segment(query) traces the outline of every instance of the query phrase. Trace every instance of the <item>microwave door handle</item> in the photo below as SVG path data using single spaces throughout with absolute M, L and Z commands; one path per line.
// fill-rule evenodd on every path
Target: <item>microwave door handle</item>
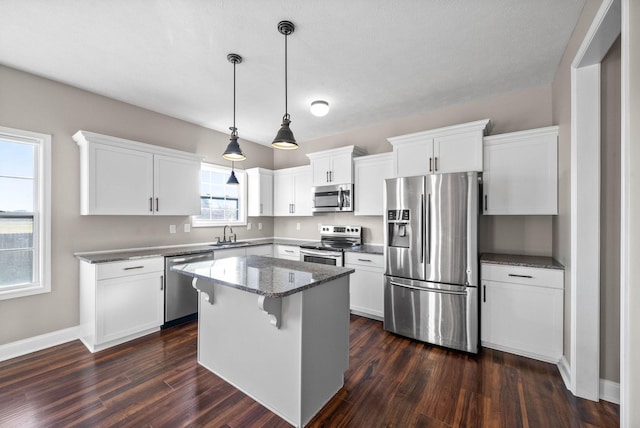
M 342 189 L 338 189 L 338 205 L 340 209 L 342 209 L 344 205 L 344 200 L 343 191 Z

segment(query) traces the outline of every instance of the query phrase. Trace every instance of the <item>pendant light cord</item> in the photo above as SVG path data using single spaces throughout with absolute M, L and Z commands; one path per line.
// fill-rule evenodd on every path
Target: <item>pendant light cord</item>
M 235 135 L 236 129 L 236 61 L 234 61 L 233 64 L 233 116 L 233 132 Z
M 287 40 L 288 36 L 289 35 L 285 34 L 285 117 L 288 117 L 288 88 L 287 90 L 288 84 L 288 79 L 287 66 L 288 62 L 287 55 L 288 50 L 287 47 Z

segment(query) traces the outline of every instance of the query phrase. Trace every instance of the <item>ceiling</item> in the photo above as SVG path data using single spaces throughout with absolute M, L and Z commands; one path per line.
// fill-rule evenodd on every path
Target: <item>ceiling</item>
M 237 65 L 237 125 L 241 139 L 269 145 L 279 128 L 284 112 L 284 36 L 277 31 L 277 22 L 290 19 L 297 28 L 288 38 L 289 78 L 289 111 L 296 140 L 303 142 L 392 119 L 414 115 L 450 105 L 551 82 L 585 0 L 320 0 L 2 0 L 0 7 L 0 63 L 226 133 L 233 120 L 233 66 L 225 57 L 232 52 L 243 56 L 243 62 Z M 321 119 L 310 115 L 309 104 L 316 99 L 328 100 L 332 110 Z

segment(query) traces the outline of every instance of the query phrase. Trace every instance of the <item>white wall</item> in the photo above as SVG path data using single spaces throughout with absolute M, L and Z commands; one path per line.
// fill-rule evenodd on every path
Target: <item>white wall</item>
M 198 228 L 187 234 L 183 232 L 169 235 L 169 224 L 176 224 L 181 232 L 183 224 L 189 221 L 189 217 L 79 216 L 79 149 L 70 136 L 81 129 L 201 154 L 210 162 L 231 166 L 221 156 L 228 142 L 227 135 L 19 71 L 0 66 L 0 125 L 52 135 L 52 293 L 0 301 L 0 345 L 78 325 L 78 262 L 73 256 L 73 252 L 214 241 L 221 233 L 220 228 Z M 246 168 L 254 166 L 273 168 L 272 149 L 242 140 L 241 145 L 248 158 L 241 166 Z M 273 219 L 262 217 L 263 231 L 235 228 L 239 238 L 269 236 L 273 235 Z

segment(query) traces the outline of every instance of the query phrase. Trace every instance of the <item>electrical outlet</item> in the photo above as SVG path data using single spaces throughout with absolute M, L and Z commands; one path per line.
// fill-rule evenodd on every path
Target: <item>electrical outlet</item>
M 252 224 L 249 222 L 248 222 L 246 227 L 247 231 L 250 231 L 252 228 Z
M 188 223 L 187 223 L 183 225 L 183 229 L 185 233 L 189 233 L 191 230 L 191 225 Z
M 296 230 L 298 230 L 298 232 L 301 228 L 301 226 L 299 222 L 297 223 L 296 224 Z
M 171 234 L 175 234 L 176 232 L 176 225 L 170 225 L 169 228 L 169 233 Z
M 322 227 L 321 223 L 319 223 L 317 224 L 318 230 L 319 231 L 321 231 L 321 225 Z
M 262 230 L 262 223 L 259 222 L 258 225 L 258 230 Z

